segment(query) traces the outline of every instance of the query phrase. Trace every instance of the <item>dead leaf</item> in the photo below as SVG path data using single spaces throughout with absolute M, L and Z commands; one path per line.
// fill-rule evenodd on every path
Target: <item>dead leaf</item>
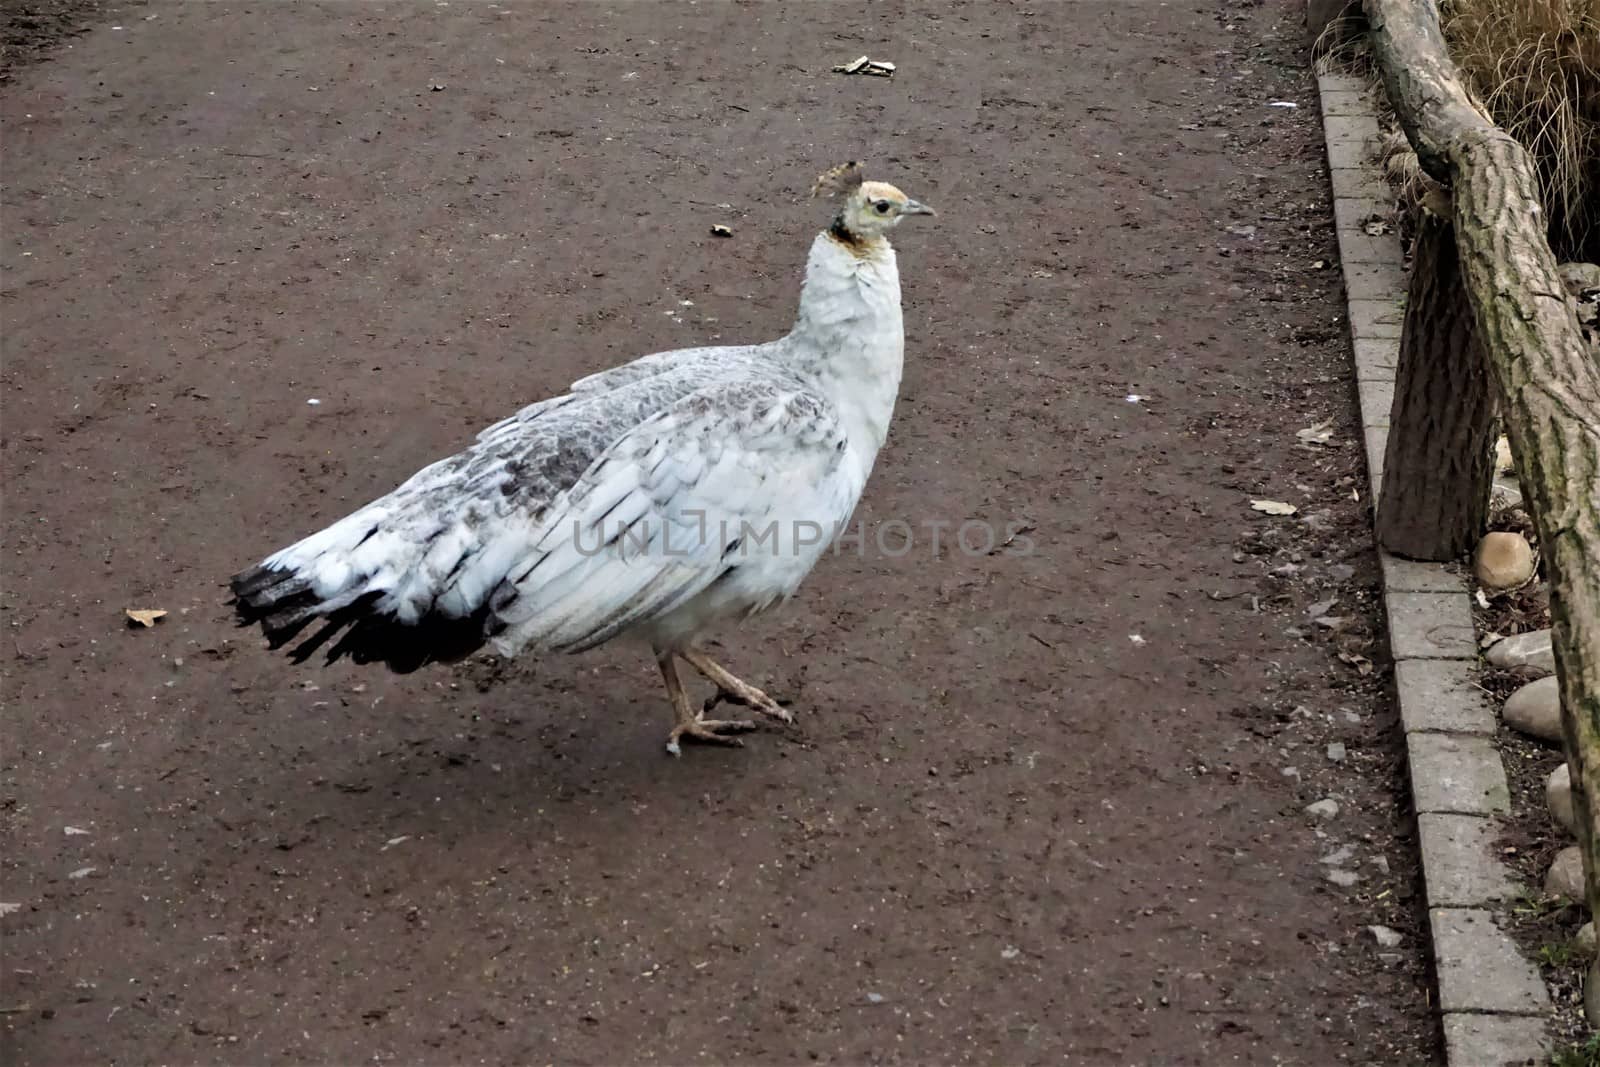
M 125 609 L 126 615 L 130 621 L 147 628 L 154 626 L 156 621 L 166 616 L 169 612 L 159 609 L 131 609 Z
M 1363 676 L 1371 675 L 1374 668 L 1372 662 L 1367 658 L 1359 654 L 1341 651 L 1337 654 L 1340 661 L 1354 668 Z
M 1251 500 L 1251 508 L 1256 511 L 1275 516 L 1292 516 L 1298 512 L 1298 508 L 1294 505 L 1279 501 L 1269 500 Z
M 1296 436 L 1303 443 L 1308 445 L 1327 446 L 1332 446 L 1333 426 L 1332 421 L 1324 421 L 1297 431 Z

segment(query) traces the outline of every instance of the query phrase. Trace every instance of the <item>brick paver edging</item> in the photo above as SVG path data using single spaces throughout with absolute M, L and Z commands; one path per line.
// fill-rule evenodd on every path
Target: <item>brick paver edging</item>
M 1509 796 L 1504 768 L 1493 742 L 1497 718 L 1472 680 L 1478 652 L 1465 582 L 1442 565 L 1401 560 L 1380 551 L 1387 619 L 1418 830 L 1448 1064 L 1454 1067 L 1546 1062 L 1549 1052 L 1545 1022 L 1551 1007 L 1542 977 L 1495 921 L 1495 910 L 1518 893 L 1517 885 L 1494 851 L 1495 817 L 1509 812 Z M 1380 131 L 1364 79 L 1325 74 L 1318 78 L 1373 504 L 1380 494 L 1407 279 L 1397 235 L 1368 233 L 1366 222 L 1388 217 L 1393 198 L 1375 163 Z

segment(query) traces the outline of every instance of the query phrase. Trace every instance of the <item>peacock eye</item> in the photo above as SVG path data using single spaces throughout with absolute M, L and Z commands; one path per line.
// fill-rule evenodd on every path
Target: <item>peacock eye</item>
M 875 203 L 875 208 L 879 214 L 887 214 L 890 207 L 889 201 L 885 200 L 880 200 Z

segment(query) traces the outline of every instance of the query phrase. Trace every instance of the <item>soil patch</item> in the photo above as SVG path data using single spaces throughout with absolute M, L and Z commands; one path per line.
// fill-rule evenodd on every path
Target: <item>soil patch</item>
M 102 17 L 109 5 L 102 0 L 0 0 L 0 85 L 9 81 L 19 66 L 42 59 L 63 41 L 85 32 Z M 119 8 L 133 5 L 119 4 Z
M 5 796 L 0 899 L 23 905 L 3 922 L 6 1063 L 267 1061 L 1350 1064 L 1438 1062 L 1419 888 L 1387 662 L 1317 103 L 1298 3 L 983 4 L 938 1 L 873 5 L 871 18 L 823 25 L 805 4 L 182 4 L 86 34 L 0 91 L 5 142 L 3 387 Z M 788 611 L 725 640 L 729 665 L 793 704 L 801 722 L 734 751 L 660 752 L 668 715 L 650 659 L 636 650 L 391 675 L 291 665 L 231 626 L 219 583 L 241 566 L 372 498 L 515 407 L 623 358 L 683 345 L 774 337 L 790 325 L 806 246 L 822 222 L 806 193 L 819 170 L 858 157 L 942 214 L 898 241 L 909 336 L 902 404 L 860 514 L 869 533 L 888 522 L 1029 523 L 1031 555 L 846 553 L 826 561 Z M 863 52 L 899 65 L 892 80 L 830 73 Z M 129 629 L 128 607 L 169 611 L 153 629 Z M 1335 886 L 1323 858 L 1340 851 L 1357 882 Z M 1263 497 L 1296 504 L 1293 517 L 1252 511 Z M 1330 796 L 1341 814 L 1318 822 L 1303 807 Z M 1366 929 L 1380 922 L 1405 935 L 1388 950 Z M 1296 436 L 1326 422 L 1325 445 Z

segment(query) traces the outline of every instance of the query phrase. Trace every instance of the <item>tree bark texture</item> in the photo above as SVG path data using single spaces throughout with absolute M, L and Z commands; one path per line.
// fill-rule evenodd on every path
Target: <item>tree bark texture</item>
M 1453 226 L 1447 215 L 1424 209 L 1419 224 L 1413 258 L 1376 525 L 1379 543 L 1394 555 L 1413 559 L 1443 561 L 1458 559 L 1471 550 L 1485 529 L 1493 471 L 1493 401 L 1485 359 L 1478 343 L 1472 309 L 1461 276 Z M 1442 212 L 1449 212 L 1448 203 L 1437 203 Z
M 1453 188 L 1454 222 L 1461 272 L 1470 298 L 1481 344 L 1505 406 L 1503 412 L 1537 530 L 1550 584 L 1554 650 L 1562 704 L 1562 721 L 1591 916 L 1600 916 L 1600 623 L 1600 367 L 1590 358 L 1549 248 L 1534 170 L 1525 150 L 1476 110 L 1447 54 L 1433 0 L 1364 0 L 1373 46 L 1392 103 L 1425 171 Z M 1586 981 L 1586 1011 L 1592 1024 L 1600 1021 L 1600 959 L 1596 959 Z

